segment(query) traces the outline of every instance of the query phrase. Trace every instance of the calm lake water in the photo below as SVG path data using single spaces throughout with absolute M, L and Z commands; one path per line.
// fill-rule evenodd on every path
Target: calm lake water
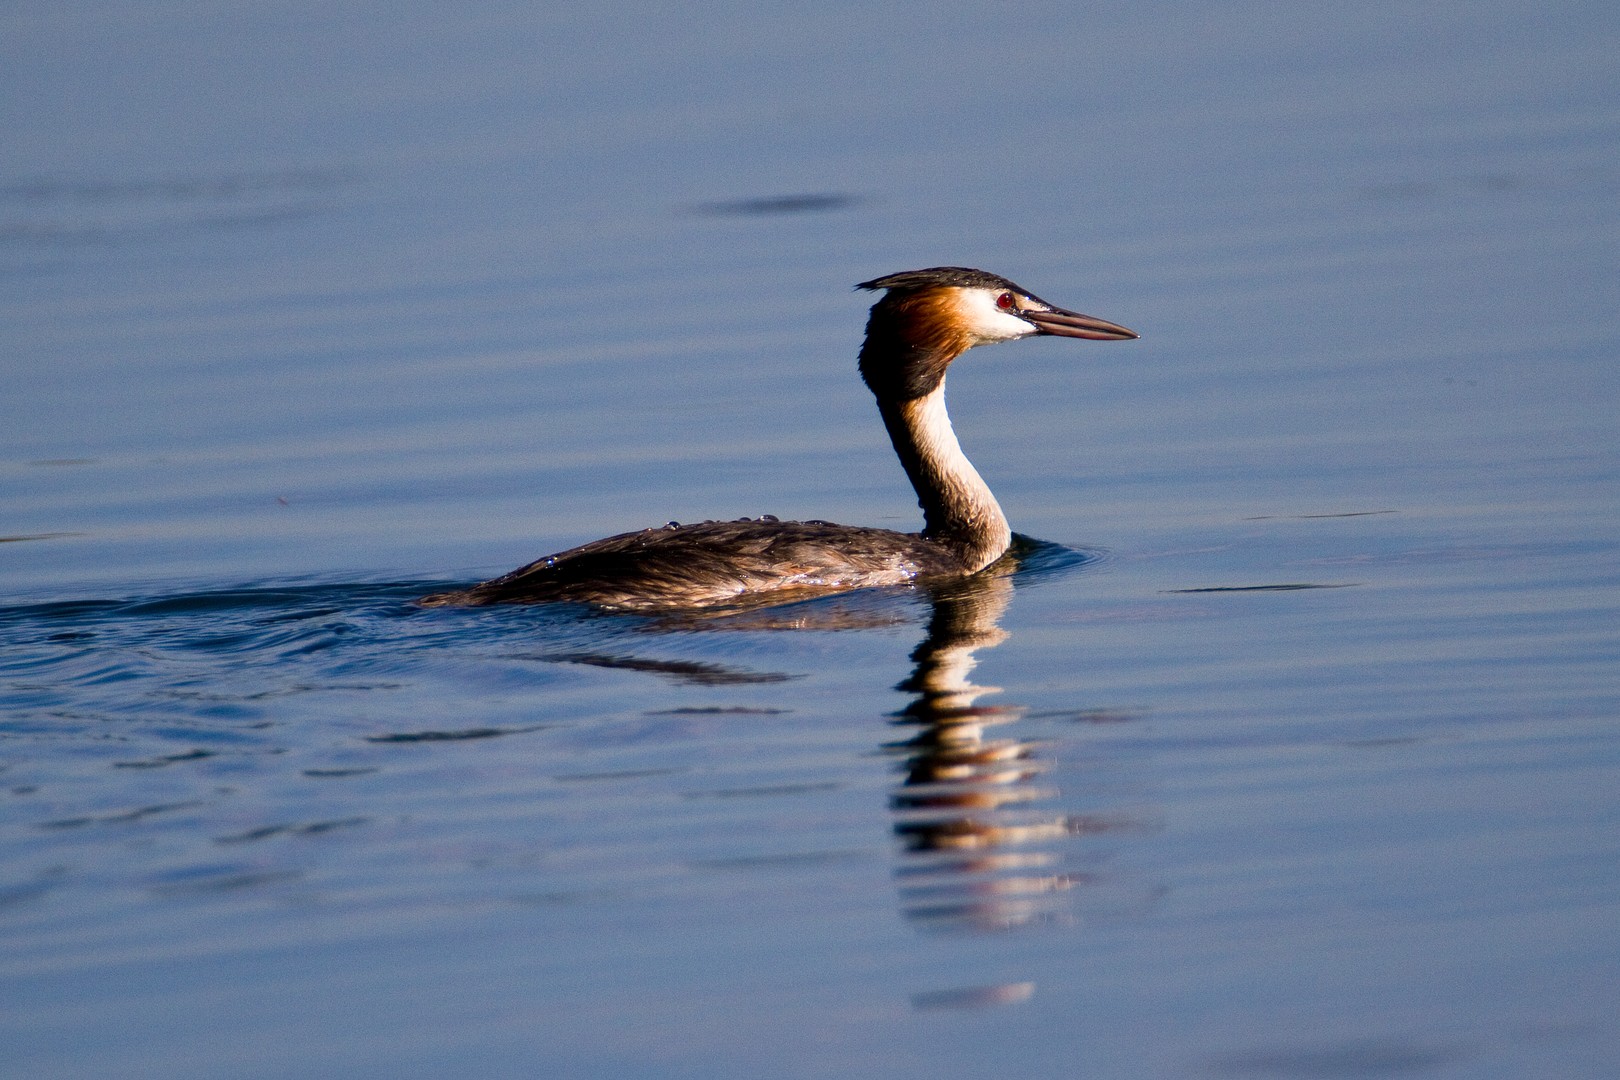
M 1612 4 L 1212 5 L 650 6 L 199 4 L 38 4 L 0 16 L 0 704 L 0 1075 L 23 1077 L 1615 1077 L 1620 1048 L 1620 106 L 1620 18 Z M 1032 341 L 973 352 L 950 377 L 958 433 L 1026 540 L 1017 567 L 945 592 L 877 591 L 721 619 L 647 619 L 547 609 L 421 610 L 412 599 L 595 537 L 653 524 L 767 513 L 914 529 L 920 517 L 853 364 L 873 275 L 934 264 L 977 265 L 1143 334 L 1139 343 Z

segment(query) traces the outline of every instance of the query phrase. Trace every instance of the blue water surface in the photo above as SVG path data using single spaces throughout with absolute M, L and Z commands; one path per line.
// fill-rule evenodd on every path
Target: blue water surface
M 0 193 L 0 1075 L 159 1077 L 1611 1077 L 1619 1051 L 1620 439 L 1620 164 L 1619 21 L 1609 5 L 934 5 L 929 8 L 465 4 L 205 4 L 65 3 L 5 15 Z M 567 608 L 421 609 L 413 599 L 599 536 L 657 524 L 768 513 L 914 530 L 920 517 L 853 363 L 868 301 L 853 282 L 938 263 L 979 266 L 1142 334 L 1140 342 L 1028 341 L 974 351 L 950 375 L 959 436 L 1023 536 L 1017 561 L 956 589 L 882 590 L 718 617 L 629 617 Z

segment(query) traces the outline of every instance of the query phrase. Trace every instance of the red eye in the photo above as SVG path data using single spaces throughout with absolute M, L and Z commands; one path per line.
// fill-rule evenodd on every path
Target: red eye
M 1014 296 L 1009 292 L 1003 292 L 996 297 L 996 306 L 1003 311 L 1007 311 L 1012 310 L 1015 306 Z

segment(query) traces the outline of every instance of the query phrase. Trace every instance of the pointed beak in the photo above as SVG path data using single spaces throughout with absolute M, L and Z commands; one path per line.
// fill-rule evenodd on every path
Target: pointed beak
M 1049 310 L 1024 310 L 1017 313 L 1036 327 L 1038 333 L 1044 335 L 1100 340 L 1118 340 L 1135 339 L 1140 336 L 1133 331 L 1101 319 L 1054 307 Z

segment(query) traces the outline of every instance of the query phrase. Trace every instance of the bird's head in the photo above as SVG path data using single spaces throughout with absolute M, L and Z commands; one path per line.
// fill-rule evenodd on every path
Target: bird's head
M 885 291 L 871 310 L 860 365 L 863 377 L 875 394 L 902 400 L 926 395 L 937 386 L 950 362 L 972 347 L 1039 335 L 1105 340 L 1137 339 L 1138 334 L 1122 326 L 1052 305 L 1005 278 L 980 270 L 961 267 L 938 267 L 897 273 L 860 283 L 856 288 Z

